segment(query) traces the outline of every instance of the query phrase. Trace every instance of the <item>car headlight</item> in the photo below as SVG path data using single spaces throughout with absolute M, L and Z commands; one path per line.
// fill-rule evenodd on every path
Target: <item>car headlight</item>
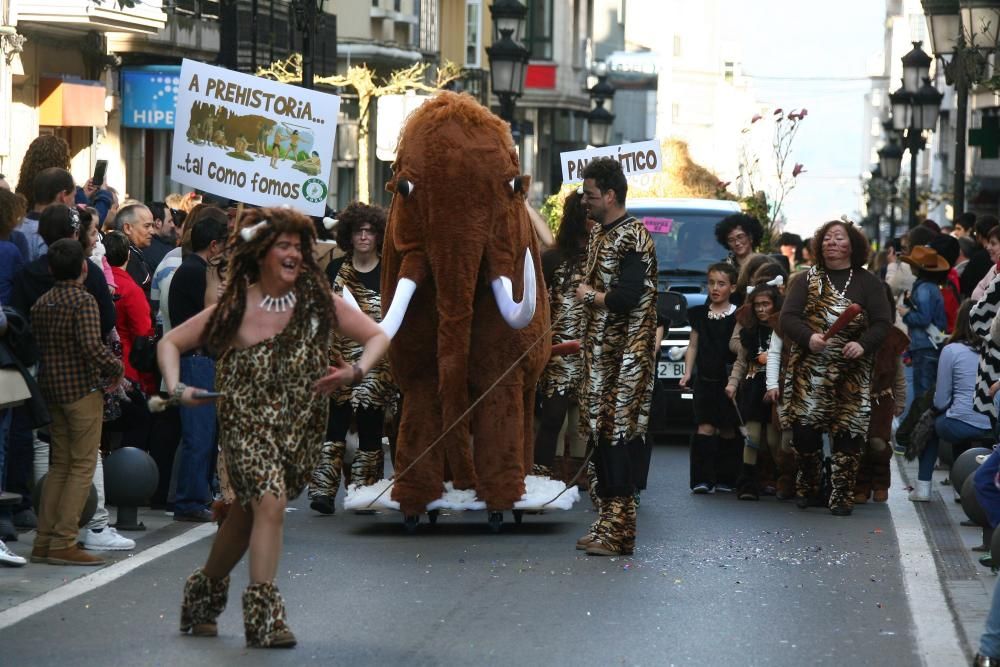
M 683 360 L 685 354 L 687 349 L 687 345 L 683 347 L 676 347 L 670 348 L 667 352 L 667 357 L 672 361 L 679 361 Z

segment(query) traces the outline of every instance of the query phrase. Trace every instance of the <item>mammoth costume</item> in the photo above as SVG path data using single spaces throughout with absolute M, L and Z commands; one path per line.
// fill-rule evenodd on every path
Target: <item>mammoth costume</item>
M 394 193 L 389 213 L 382 258 L 383 326 L 393 337 L 389 352 L 391 368 L 403 396 L 395 462 L 397 475 L 390 498 L 410 520 L 441 498 L 445 480 L 456 489 L 473 490 L 491 513 L 513 508 L 525 493 L 525 479 L 533 464 L 533 409 L 535 386 L 549 356 L 549 315 L 536 242 L 525 208 L 524 185 L 508 125 L 469 96 L 443 92 L 425 103 L 410 116 L 400 138 L 393 179 L 386 187 Z M 482 400 L 465 416 L 474 401 Z

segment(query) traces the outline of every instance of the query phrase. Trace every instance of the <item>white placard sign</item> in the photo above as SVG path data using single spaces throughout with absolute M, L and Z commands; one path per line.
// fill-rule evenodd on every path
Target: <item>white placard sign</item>
M 289 205 L 309 215 L 324 215 L 331 170 L 340 100 L 338 96 L 281 83 L 185 59 L 182 64 L 176 110 L 171 176 L 173 180 L 219 196 L 260 206 Z
M 627 178 L 641 174 L 661 172 L 662 168 L 662 159 L 660 141 L 655 139 L 641 142 L 560 153 L 560 159 L 564 184 L 583 181 L 581 174 L 584 168 L 591 159 L 609 157 L 618 160 Z

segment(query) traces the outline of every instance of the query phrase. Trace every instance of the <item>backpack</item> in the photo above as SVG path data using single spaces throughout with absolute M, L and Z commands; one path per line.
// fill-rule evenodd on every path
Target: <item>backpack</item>
M 7 331 L 3 339 L 7 344 L 11 352 L 23 365 L 27 367 L 37 363 L 40 357 L 40 353 L 32 333 L 28 320 L 17 310 L 7 306 L 3 306 L 3 312 L 7 320 Z

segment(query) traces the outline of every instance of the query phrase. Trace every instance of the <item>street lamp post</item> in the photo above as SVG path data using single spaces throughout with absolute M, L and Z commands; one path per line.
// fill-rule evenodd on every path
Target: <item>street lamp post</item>
M 308 89 L 314 88 L 314 65 L 315 35 L 324 0 L 293 0 L 292 6 L 294 13 L 297 27 L 301 34 L 302 44 L 302 74 L 301 87 Z
M 611 130 L 615 115 L 604 104 L 610 106 L 615 90 L 606 80 L 606 75 L 599 74 L 597 83 L 588 91 L 595 104 L 594 108 L 587 114 L 589 133 L 590 145 L 597 147 L 603 147 L 610 143 Z
M 523 26 L 526 19 L 527 8 L 516 0 L 495 0 L 490 8 L 494 29 L 494 42 L 487 50 L 490 67 L 491 88 L 500 101 L 500 116 L 509 123 L 513 120 L 516 99 L 523 94 L 524 82 L 529 52 L 517 39 L 523 35 Z
M 894 130 L 904 132 L 904 143 L 910 154 L 909 226 L 914 227 L 917 223 L 917 153 L 927 145 L 923 137 L 923 131 L 932 131 L 936 124 L 943 95 L 932 86 L 928 77 L 931 59 L 920 47 L 922 42 L 913 42 L 913 49 L 902 57 L 903 71 L 902 87 L 889 96 L 892 113 L 892 125 Z
M 889 186 L 888 208 L 889 212 L 889 241 L 895 240 L 895 208 L 896 182 L 900 174 L 903 150 L 890 134 L 890 142 L 877 152 L 879 159 L 879 168 L 881 176 Z

